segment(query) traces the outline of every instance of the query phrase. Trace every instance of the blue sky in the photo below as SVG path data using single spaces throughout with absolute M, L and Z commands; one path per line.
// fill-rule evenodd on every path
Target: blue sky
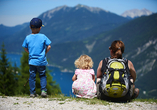
M 72 7 L 76 6 L 78 4 L 86 5 L 92 7 L 98 7 L 116 14 L 120 15 L 127 10 L 135 9 L 139 9 L 140 10 L 144 8 L 145 8 L 153 12 L 157 12 L 157 0 L 0 0 L 0 24 L 2 24 L 6 26 L 13 26 L 25 23 L 25 22 L 29 22 L 33 17 L 37 17 L 44 12 L 45 12 L 59 6 L 68 5 L 66 6 Z

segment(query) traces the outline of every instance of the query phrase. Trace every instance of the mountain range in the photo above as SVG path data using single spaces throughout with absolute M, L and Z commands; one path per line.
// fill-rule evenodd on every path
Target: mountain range
M 70 70 L 74 72 L 75 67 L 74 66 L 74 61 L 82 54 L 86 54 L 92 57 L 94 64 L 94 69 L 96 74 L 96 72 L 99 61 L 106 57 L 110 56 L 108 48 L 114 40 L 122 40 L 126 46 L 124 56 L 125 57 L 132 61 L 136 70 L 137 74 L 137 79 L 135 83 L 138 88 L 140 88 L 140 96 L 138 97 L 145 98 L 157 98 L 156 91 L 157 93 L 157 86 L 156 88 L 157 83 L 156 79 L 157 73 L 156 75 L 157 64 L 156 60 L 157 56 L 157 14 L 153 14 L 149 16 L 144 16 L 133 19 L 129 19 L 99 8 L 95 8 L 82 5 L 78 5 L 74 7 L 63 6 L 54 8 L 56 9 L 49 10 L 43 13 L 38 17 L 42 19 L 45 26 L 41 29 L 41 33 L 43 33 L 49 37 L 52 42 L 52 47 L 48 54 L 49 63 L 53 65 L 59 66 L 63 70 Z M 26 36 L 32 32 L 29 28 L 29 24 L 24 24 L 18 31 L 11 33 L 4 32 L 0 37 L 2 39 L 3 39 L 0 43 L 4 42 L 7 52 L 16 52 L 20 53 L 25 50 L 23 50 L 21 45 Z M 4 26 L 0 26 L 0 30 L 2 33 L 1 28 Z
M 47 11 L 43 13 L 39 16 L 43 21 L 44 26 L 46 27 L 42 28 L 41 33 L 43 33 L 48 36 L 53 43 L 51 44 L 53 45 L 58 43 L 74 41 L 82 40 L 83 39 L 92 36 L 101 32 L 103 32 L 108 31 L 117 27 L 124 23 L 130 21 L 126 18 L 122 17 L 110 12 L 103 10 L 99 8 L 94 8 L 82 5 L 78 5 L 74 7 L 63 6 Z M 8 37 L 9 36 L 1 36 L 4 38 L 3 42 L 5 42 L 7 50 L 11 52 L 11 51 L 16 52 L 14 51 L 21 52 L 22 48 L 20 48 L 21 44 L 24 40 L 25 36 L 31 33 L 29 26 L 25 28 L 20 30 L 20 31 L 15 33 Z M 11 48 L 14 46 L 14 49 Z

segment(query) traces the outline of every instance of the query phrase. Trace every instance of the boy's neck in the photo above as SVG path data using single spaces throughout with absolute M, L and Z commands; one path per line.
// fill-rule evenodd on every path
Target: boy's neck
M 34 33 L 36 32 L 32 32 L 32 34 L 38 34 L 39 32 Z
M 38 34 L 40 31 L 41 27 L 39 28 L 31 28 L 32 32 L 32 34 Z

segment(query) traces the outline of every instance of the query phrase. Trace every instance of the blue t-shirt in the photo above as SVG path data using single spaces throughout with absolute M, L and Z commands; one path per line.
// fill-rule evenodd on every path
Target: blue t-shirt
M 51 41 L 43 34 L 37 33 L 39 34 L 31 34 L 27 36 L 26 37 L 22 45 L 24 48 L 28 48 L 29 54 L 29 65 L 42 66 L 44 66 L 48 64 L 45 53 L 46 51 L 47 46 L 51 44 Z

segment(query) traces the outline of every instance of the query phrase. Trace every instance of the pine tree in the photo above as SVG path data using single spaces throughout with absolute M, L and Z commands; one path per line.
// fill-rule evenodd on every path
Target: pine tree
M 18 79 L 20 70 L 17 66 L 15 62 L 14 65 L 12 68 L 12 72 L 15 78 L 15 84 L 14 84 L 16 88 L 15 95 L 18 95 Z
M 30 94 L 29 89 L 30 89 L 29 87 L 29 83 L 28 78 L 29 80 L 29 71 L 28 58 L 28 56 L 29 58 L 28 53 L 24 52 L 23 51 L 21 59 L 21 63 L 20 70 L 21 68 L 20 73 L 20 75 L 18 79 L 19 85 L 19 89 L 18 89 L 20 94 Z M 49 95 L 52 94 L 56 94 L 61 93 L 61 91 L 59 85 L 56 85 L 56 82 L 52 80 L 52 75 L 51 77 L 50 72 L 47 68 L 46 72 L 47 78 L 47 92 Z M 40 87 L 41 89 L 40 82 L 39 74 L 37 72 L 36 77 L 36 93 L 39 94 L 41 93 Z M 28 80 L 28 83 L 26 84 L 26 83 Z M 26 86 L 24 86 L 25 84 L 27 85 Z
M 20 69 L 20 71 L 18 79 L 18 94 L 29 94 L 29 82 L 28 84 L 25 83 L 28 82 L 29 76 L 29 72 L 28 57 L 28 53 L 24 52 L 23 51 L 22 56 L 20 62 L 21 62 Z M 24 87 L 25 84 L 27 85 L 25 86 Z
M 6 52 L 4 48 L 4 44 L 2 44 L 2 49 L 0 53 L 1 53 L 0 64 L 0 93 L 7 95 L 14 95 L 16 90 L 16 80 L 15 82 L 16 77 L 13 72 L 13 66 L 12 68 L 11 64 L 6 57 Z

